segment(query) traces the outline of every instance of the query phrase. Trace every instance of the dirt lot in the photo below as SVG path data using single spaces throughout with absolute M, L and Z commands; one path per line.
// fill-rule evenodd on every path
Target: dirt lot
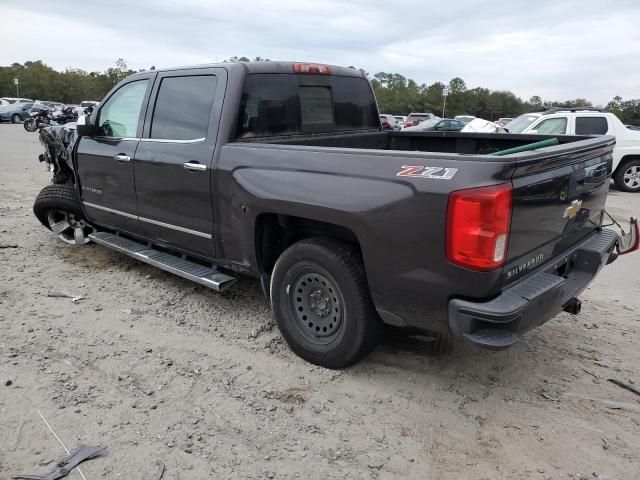
M 363 363 L 340 373 L 308 365 L 289 352 L 272 322 L 270 310 L 255 281 L 243 280 L 230 291 L 220 295 L 98 246 L 68 247 L 40 225 L 30 210 L 35 196 L 51 177 L 35 159 L 40 150 L 36 134 L 27 134 L 21 126 L 0 125 L 0 245 L 17 247 L 0 249 L 0 478 L 47 471 L 64 452 L 37 413 L 39 409 L 68 448 L 83 444 L 108 446 L 109 455 L 81 466 L 86 478 L 154 479 L 157 459 L 166 463 L 166 479 L 270 478 L 563 479 L 637 479 L 640 475 L 640 397 L 607 381 L 610 377 L 640 387 L 640 253 L 611 264 L 583 295 L 583 313 L 578 317 L 562 314 L 507 351 L 495 353 L 465 348 L 447 356 L 435 356 L 427 340 L 391 337 Z M 640 213 L 640 196 L 611 192 L 609 210 L 622 216 Z M 51 292 L 65 292 L 84 297 L 75 304 L 70 298 L 47 297 Z

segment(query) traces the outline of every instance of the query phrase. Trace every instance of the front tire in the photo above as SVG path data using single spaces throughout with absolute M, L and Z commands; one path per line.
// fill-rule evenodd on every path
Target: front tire
M 11 119 L 12 123 L 17 124 L 21 122 L 22 120 L 21 116 L 18 114 L 13 114 L 11 117 Z
M 619 190 L 629 192 L 640 192 L 640 158 L 635 158 L 629 160 L 623 161 L 616 170 L 614 177 L 614 183 Z
M 361 257 L 357 249 L 349 244 L 328 239 L 312 238 L 295 243 L 282 253 L 274 268 L 271 281 L 270 294 L 276 322 L 284 338 L 295 353 L 308 362 L 331 369 L 344 368 L 356 362 L 368 354 L 379 342 L 382 331 L 382 323 L 377 314 L 370 295 Z
M 30 118 L 25 121 L 23 125 L 24 129 L 28 132 L 35 132 L 37 129 L 37 123 L 35 118 Z
M 40 191 L 34 203 L 33 210 L 39 221 L 46 227 L 51 230 L 63 241 L 68 244 L 81 245 L 89 243 L 89 235 L 94 229 L 87 222 L 82 211 L 80 199 L 74 187 L 70 185 L 53 184 L 45 187 Z

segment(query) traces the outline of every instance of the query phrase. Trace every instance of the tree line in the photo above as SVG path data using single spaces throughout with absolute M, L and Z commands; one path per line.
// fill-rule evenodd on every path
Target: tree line
M 375 93 L 381 112 L 399 115 L 406 115 L 411 112 L 429 112 L 442 116 L 444 98 L 443 89 L 448 86 L 445 115 L 451 117 L 458 115 L 472 115 L 491 120 L 503 117 L 514 117 L 524 113 L 558 106 L 573 107 L 592 107 L 592 103 L 586 99 L 579 98 L 562 101 L 544 101 L 539 95 L 523 100 L 508 90 L 492 90 L 482 87 L 468 88 L 464 80 L 458 77 L 451 79 L 446 85 L 441 82 L 419 84 L 415 81 L 397 73 L 378 72 L 372 76 L 361 70 L 369 78 Z M 123 78 L 137 72 L 128 67 L 125 60 L 119 58 L 114 66 L 102 72 L 89 72 L 71 67 L 63 71 L 57 71 L 39 60 L 13 64 L 5 67 L 0 67 L 0 97 L 16 97 L 15 77 L 19 79 L 21 97 L 75 104 L 85 100 L 101 100 L 106 93 Z M 626 124 L 640 125 L 640 99 L 623 100 L 620 96 L 616 96 L 605 107 L 613 112 Z M 233 56 L 224 61 L 250 61 L 248 57 Z M 265 58 L 254 57 L 253 61 L 271 61 Z
M 370 80 L 376 95 L 381 112 L 405 115 L 411 112 L 429 112 L 441 116 L 443 112 L 444 100 L 443 92 L 446 86 L 448 90 L 445 115 L 451 117 L 458 115 L 471 115 L 490 120 L 494 120 L 503 117 L 514 117 L 527 112 L 538 111 L 554 107 L 593 107 L 592 101 L 582 98 L 569 99 L 564 101 L 545 101 L 539 96 L 533 96 L 528 100 L 523 100 L 510 91 L 500 90 L 492 90 L 483 87 L 467 88 L 465 81 L 458 77 L 451 79 L 447 84 L 436 82 L 429 85 L 424 83 L 419 85 L 413 80 L 396 73 L 379 72 L 375 74 Z M 626 124 L 640 125 L 640 99 L 623 100 L 620 96 L 616 96 L 604 107 L 614 113 Z

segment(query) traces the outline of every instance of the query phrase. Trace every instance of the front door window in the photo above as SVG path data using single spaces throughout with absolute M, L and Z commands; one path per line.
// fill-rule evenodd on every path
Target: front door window
M 148 79 L 131 82 L 125 85 L 109 98 L 100 111 L 98 124 L 99 132 L 99 136 L 118 138 L 134 138 L 138 136 L 137 133 L 141 118 L 141 111 L 148 84 Z

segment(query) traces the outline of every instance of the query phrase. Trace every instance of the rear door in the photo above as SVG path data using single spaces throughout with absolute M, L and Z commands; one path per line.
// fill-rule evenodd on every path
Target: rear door
M 82 200 L 90 219 L 99 224 L 134 233 L 139 233 L 133 163 L 133 159 L 141 136 L 145 109 L 155 74 L 144 74 L 135 76 L 112 91 L 97 113 L 97 122 L 99 133 L 93 137 L 82 137 L 77 148 L 77 165 L 81 186 Z
M 219 68 L 208 68 L 159 73 L 152 94 L 142 139 L 135 155 L 136 188 L 139 218 L 144 235 L 159 243 L 201 256 L 210 258 L 214 256 L 213 231 L 213 211 L 211 185 L 212 163 L 226 83 L 226 70 Z

